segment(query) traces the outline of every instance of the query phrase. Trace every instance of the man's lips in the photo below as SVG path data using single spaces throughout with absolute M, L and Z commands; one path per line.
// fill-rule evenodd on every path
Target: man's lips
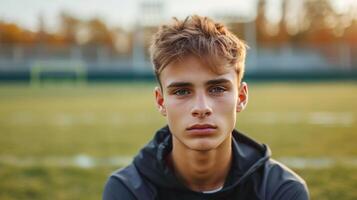
M 195 125 L 189 127 L 187 130 L 190 135 L 201 136 L 205 136 L 213 134 L 216 132 L 217 126 L 215 126 L 211 124 L 195 124 Z
M 187 130 L 197 130 L 212 129 L 216 129 L 217 127 L 213 125 L 209 124 L 196 124 L 192 126 L 191 125 L 188 129 L 187 127 Z

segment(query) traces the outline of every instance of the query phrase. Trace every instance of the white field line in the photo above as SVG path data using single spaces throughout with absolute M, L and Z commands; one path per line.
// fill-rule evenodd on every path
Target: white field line
M 68 113 L 54 113 L 50 115 L 43 116 L 39 114 L 32 112 L 17 112 L 8 116 L 8 118 L 0 118 L 0 123 L 4 124 L 17 125 L 48 125 L 58 127 L 69 127 L 79 125 L 96 125 L 100 124 L 105 125 L 111 125 L 134 124 L 140 123 L 143 124 L 151 124 L 155 119 L 151 115 L 143 113 L 133 115 L 129 116 L 122 114 L 118 113 L 114 113 L 98 114 L 90 112 L 76 113 L 78 114 Z
M 307 124 L 325 126 L 339 126 L 348 127 L 352 126 L 355 122 L 355 112 L 311 112 L 307 113 L 303 112 L 252 112 L 250 113 L 246 113 L 241 119 L 249 123 L 260 124 Z
M 320 169 L 329 168 L 337 166 L 353 167 L 357 167 L 357 157 L 343 157 L 339 158 L 319 157 L 310 158 L 296 157 L 281 157 L 276 160 L 290 167 L 300 169 L 312 168 L 316 169 Z
M 5 164 L 16 166 L 45 166 L 64 167 L 68 167 L 73 166 L 71 167 L 90 168 L 104 166 L 123 166 L 129 164 L 132 160 L 132 156 L 121 156 L 105 158 L 95 158 L 83 154 L 70 157 L 24 157 L 6 156 L 0 156 L 0 163 Z
M 92 125 L 96 124 L 112 125 L 135 124 L 152 124 L 156 118 L 148 114 L 142 113 L 135 114 L 128 116 L 118 113 L 97 114 L 92 112 L 86 112 L 74 114 L 72 113 L 58 113 L 45 117 L 33 112 L 26 111 L 24 112 L 20 112 L 14 113 L 6 118 L 0 118 L 0 123 L 14 125 L 48 125 L 60 127 L 69 127 L 79 125 Z M 320 112 L 308 112 L 310 113 L 302 112 L 248 112 L 243 114 L 245 115 L 241 117 L 242 123 L 267 124 L 308 124 L 322 126 L 329 126 L 350 127 L 356 123 L 356 112 L 328 112 L 322 111 Z
M 78 155 L 71 157 L 42 157 L 38 158 L 32 157 L 27 157 L 23 158 L 12 156 L 0 156 L 0 164 L 3 164 L 15 166 L 42 166 L 65 167 L 69 167 L 90 168 L 106 166 L 114 166 L 121 167 L 129 164 L 132 160 L 132 156 L 121 156 L 105 158 L 97 158 L 86 155 Z M 337 166 L 357 167 L 357 157 L 347 157 L 339 158 L 319 157 L 310 158 L 300 157 L 281 157 L 276 159 L 278 161 L 284 164 L 289 167 L 297 169 L 320 169 L 329 168 Z

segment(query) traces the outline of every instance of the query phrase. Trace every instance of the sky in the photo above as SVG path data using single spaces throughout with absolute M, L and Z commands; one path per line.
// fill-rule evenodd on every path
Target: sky
M 38 17 L 40 14 L 44 17 L 47 29 L 55 32 L 59 22 L 59 15 L 61 11 L 65 11 L 81 19 L 89 19 L 94 17 L 98 17 L 105 21 L 110 26 L 131 27 L 141 16 L 140 6 L 140 2 L 147 1 L 165 1 L 162 15 L 163 20 L 167 20 L 174 16 L 182 18 L 190 14 L 198 14 L 208 16 L 214 16 L 218 14 L 225 14 L 230 13 L 243 16 L 249 20 L 253 18 L 256 14 L 256 8 L 258 0 L 168 0 L 0 0 L 0 20 L 16 23 L 22 27 L 32 30 L 37 30 L 39 22 Z M 279 21 L 281 17 L 281 13 L 279 9 L 282 0 L 266 0 L 268 5 L 267 16 L 272 21 Z M 342 12 L 347 9 L 352 5 L 357 6 L 357 0 L 330 0 L 338 11 Z
M 140 15 L 139 4 L 144 0 L 57 0 L 0 0 L 0 20 L 3 20 L 7 22 L 13 22 L 21 26 L 31 30 L 37 30 L 39 22 L 38 17 L 40 14 L 45 18 L 46 26 L 50 29 L 54 29 L 58 24 L 58 17 L 61 11 L 65 11 L 81 19 L 89 19 L 95 17 L 99 17 L 105 21 L 108 25 L 113 26 L 119 25 L 122 26 L 129 26 L 135 22 Z M 215 13 L 225 13 L 223 12 L 239 13 L 246 16 L 253 16 L 255 11 L 256 0 L 244 1 L 246 0 L 194 0 L 196 1 L 188 0 L 165 0 L 164 8 L 162 15 L 163 19 L 168 19 L 174 16 L 181 17 L 181 18 L 191 14 L 211 15 Z

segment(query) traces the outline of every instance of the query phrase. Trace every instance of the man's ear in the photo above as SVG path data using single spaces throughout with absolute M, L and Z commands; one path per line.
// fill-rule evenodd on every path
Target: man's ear
M 248 87 L 247 83 L 243 82 L 240 85 L 239 89 L 238 90 L 238 99 L 236 111 L 239 112 L 243 111 L 247 105 L 248 101 Z
M 156 104 L 159 111 L 163 116 L 166 116 L 166 108 L 164 103 L 164 99 L 163 92 L 160 87 L 155 87 L 154 91 L 155 95 Z

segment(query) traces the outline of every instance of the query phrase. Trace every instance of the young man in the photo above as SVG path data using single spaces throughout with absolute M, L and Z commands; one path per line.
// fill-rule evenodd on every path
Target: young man
M 258 143 L 235 130 L 236 114 L 244 110 L 248 101 L 248 88 L 246 83 L 242 82 L 246 49 L 245 44 L 225 28 L 222 24 L 216 23 L 206 17 L 192 16 L 182 21 L 175 19 L 173 24 L 161 26 L 154 38 L 151 50 L 151 56 L 159 86 L 155 90 L 156 103 L 159 111 L 167 120 L 168 125 L 158 131 L 152 140 L 138 154 L 131 165 L 112 174 L 105 187 L 103 199 L 110 200 L 119 199 L 123 200 L 146 199 L 174 200 L 207 199 L 241 199 L 288 200 L 292 199 L 303 200 L 308 199 L 308 193 L 306 184 L 300 177 L 283 165 L 270 158 L 270 150 L 266 145 Z

